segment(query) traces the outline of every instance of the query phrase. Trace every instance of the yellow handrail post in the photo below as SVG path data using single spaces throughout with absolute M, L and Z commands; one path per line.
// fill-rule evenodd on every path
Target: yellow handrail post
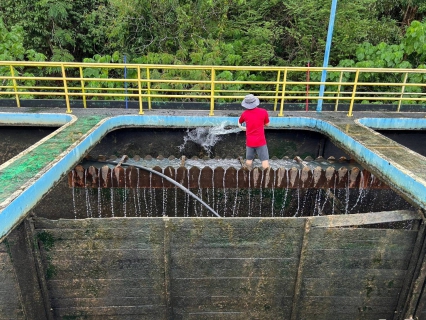
M 17 89 L 17 83 L 15 78 L 13 78 L 12 81 L 14 89 L 15 95 L 17 105 L 18 109 L 20 106 L 20 102 L 19 95 Z M 15 77 L 14 70 L 12 65 L 10 65 L 10 70 L 12 78 L 13 77 Z
M 401 89 L 401 93 L 398 105 L 397 112 L 400 112 L 400 108 L 402 103 L 403 96 L 405 91 L 405 85 L 407 81 L 408 77 L 408 73 L 405 73 L 403 84 Z
M 211 68 L 211 89 L 210 106 L 210 111 L 209 116 L 213 116 L 214 114 L 214 106 L 215 88 L 215 69 L 213 68 Z
M 280 111 L 278 115 L 279 116 L 281 117 L 284 116 L 283 111 L 284 105 L 284 101 L 286 85 L 287 69 L 287 67 L 284 71 L 283 82 L 282 87 L 282 91 L 281 102 Z
M 350 104 L 349 113 L 346 115 L 349 117 L 353 116 L 352 110 L 353 110 L 354 101 L 355 99 L 357 86 L 359 75 L 360 70 L 358 69 L 357 68 L 354 83 L 354 85 L 352 95 Z
M 141 78 L 141 74 L 140 67 L 138 64 L 137 68 L 138 80 L 138 84 L 139 102 L 139 107 L 140 109 L 139 114 L 142 115 L 144 114 L 143 109 L 142 95 Z
M 147 85 L 148 101 L 148 109 L 151 110 L 152 108 L 151 102 L 151 98 L 150 93 L 151 95 L 151 88 L 150 75 L 149 66 L 146 70 L 147 76 Z
M 68 90 L 66 76 L 64 64 L 63 63 L 61 64 L 62 76 L 64 86 L 64 90 L 66 103 L 67 109 L 66 113 L 72 113 L 71 109 L 70 108 L 70 102 L 68 92 Z
M 80 72 L 81 84 L 81 88 L 83 95 L 83 104 L 84 108 L 87 108 L 87 105 L 85 91 L 85 83 L 83 79 L 84 77 L 83 70 L 81 66 L 79 68 Z
M 343 77 L 343 71 L 341 71 L 337 93 L 337 97 L 335 105 L 335 107 L 334 111 L 337 111 L 338 110 L 338 106 L 339 100 L 341 89 L 341 85 Z
M 279 84 L 280 78 L 280 76 L 281 70 L 278 70 L 277 76 L 277 80 L 275 81 L 277 81 L 275 94 L 274 111 L 276 111 L 276 109 L 278 101 L 278 95 L 280 83 Z

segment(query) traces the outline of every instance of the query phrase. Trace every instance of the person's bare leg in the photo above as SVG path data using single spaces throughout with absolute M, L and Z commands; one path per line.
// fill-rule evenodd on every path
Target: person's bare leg
M 247 168 L 251 168 L 252 166 L 253 160 L 247 160 L 246 158 L 246 166 Z
M 262 167 L 265 169 L 269 167 L 269 161 L 268 160 L 264 160 L 263 162 L 262 160 Z

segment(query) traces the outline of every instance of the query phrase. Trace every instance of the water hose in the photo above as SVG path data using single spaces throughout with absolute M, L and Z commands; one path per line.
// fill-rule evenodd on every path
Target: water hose
M 108 161 L 104 161 L 107 163 L 120 166 L 131 166 L 150 172 L 158 175 L 165 179 L 179 188 L 185 192 L 190 195 L 198 201 L 203 205 L 212 213 L 217 217 L 221 217 L 219 214 L 200 198 L 185 187 L 181 184 L 167 176 L 162 173 L 159 172 L 149 168 L 138 165 L 132 165 L 123 163 L 123 161 L 118 162 Z

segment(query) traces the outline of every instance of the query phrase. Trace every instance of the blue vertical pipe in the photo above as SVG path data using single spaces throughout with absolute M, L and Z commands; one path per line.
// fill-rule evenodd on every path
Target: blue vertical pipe
M 327 68 L 329 59 L 329 55 L 331 46 L 333 30 L 334 26 L 335 16 L 337 5 L 337 0 L 332 0 L 332 4 L 328 29 L 325 52 L 324 57 L 323 68 L 322 72 L 321 81 L 322 83 L 326 81 L 326 77 L 327 71 L 325 68 Z M 322 109 L 322 102 L 323 102 L 322 98 L 324 95 L 325 88 L 325 84 L 321 84 L 320 87 L 319 97 L 316 111 L 321 113 Z
M 128 105 L 127 88 L 127 81 L 125 81 L 125 95 L 126 93 L 125 99 L 125 103 L 126 109 L 128 109 Z M 127 79 L 127 71 L 126 64 L 124 67 L 124 78 Z M 126 63 L 126 55 L 124 55 L 124 63 L 125 65 Z

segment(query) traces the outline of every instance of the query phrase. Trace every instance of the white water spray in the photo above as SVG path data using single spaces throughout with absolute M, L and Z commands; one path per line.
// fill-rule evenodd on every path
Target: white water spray
M 218 126 L 214 127 L 198 127 L 194 129 L 190 130 L 188 128 L 187 134 L 184 138 L 184 143 L 178 147 L 181 153 L 184 149 L 188 141 L 191 141 L 203 147 L 207 152 L 209 156 L 212 154 L 211 148 L 219 141 L 220 141 L 223 135 L 239 132 L 242 131 L 238 127 L 236 128 L 227 129 L 224 127 L 228 124 L 225 121 Z

